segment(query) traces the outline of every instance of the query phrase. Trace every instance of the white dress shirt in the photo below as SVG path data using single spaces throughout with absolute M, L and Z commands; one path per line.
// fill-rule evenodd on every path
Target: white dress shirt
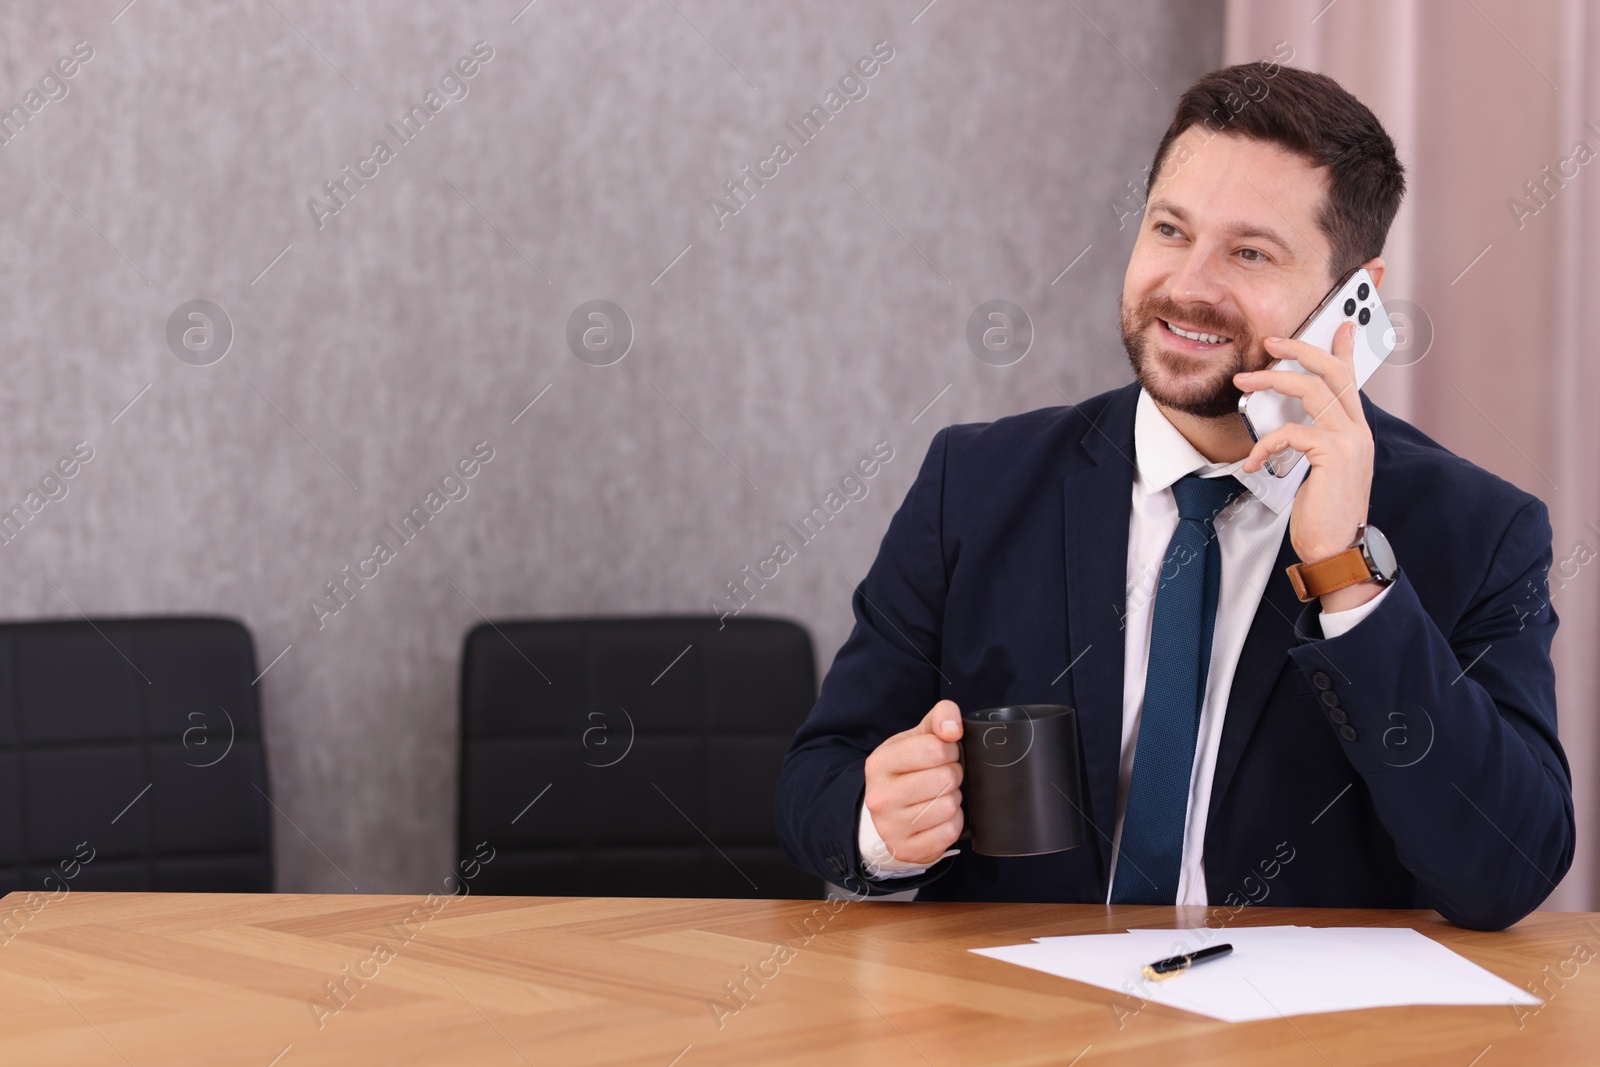
M 1282 480 L 1262 470 L 1251 474 L 1240 471 L 1242 461 L 1215 464 L 1206 460 L 1164 415 L 1146 391 L 1140 391 L 1135 422 L 1135 447 L 1138 472 L 1132 487 L 1124 624 L 1125 645 L 1121 747 L 1112 866 L 1113 883 L 1144 697 L 1155 596 L 1168 545 L 1180 519 L 1171 486 L 1187 474 L 1236 477 L 1247 489 L 1214 519 L 1222 566 L 1222 578 L 1193 767 L 1176 904 L 1207 905 L 1203 855 L 1209 801 L 1228 697 L 1244 642 L 1277 557 L 1295 496 L 1310 466 L 1303 460 Z M 857 840 L 867 873 L 876 880 L 909 877 L 928 869 L 892 857 L 863 803 Z M 1320 616 L 1324 637 L 1340 636 L 1370 614 L 1387 594 L 1387 589 L 1363 606 Z

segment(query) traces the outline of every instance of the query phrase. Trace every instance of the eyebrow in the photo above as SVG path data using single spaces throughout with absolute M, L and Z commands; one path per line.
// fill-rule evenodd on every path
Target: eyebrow
M 1227 230 L 1230 237 L 1249 239 L 1264 239 L 1276 244 L 1286 251 L 1294 251 L 1294 246 L 1275 231 L 1268 228 L 1246 224 L 1238 224 Z M 1181 222 L 1189 223 L 1189 217 L 1183 209 L 1168 200 L 1157 200 L 1147 203 L 1146 211 L 1160 211 L 1171 215 Z

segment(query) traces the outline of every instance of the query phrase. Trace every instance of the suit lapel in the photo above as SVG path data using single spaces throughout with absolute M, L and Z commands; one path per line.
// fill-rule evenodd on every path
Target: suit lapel
M 1099 848 L 1103 871 L 1109 871 L 1121 753 L 1126 572 L 1134 462 L 1134 422 L 1138 385 L 1116 391 L 1096 415 L 1079 409 L 1088 423 L 1063 480 L 1065 565 L 1068 647 L 1066 651 L 1073 703 L 1077 713 L 1087 789 L 1085 816 L 1090 824 L 1088 832 Z

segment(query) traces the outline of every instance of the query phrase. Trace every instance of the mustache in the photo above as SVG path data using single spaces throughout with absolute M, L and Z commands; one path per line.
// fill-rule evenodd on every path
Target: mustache
M 1224 315 L 1215 308 L 1208 305 L 1183 306 L 1166 296 L 1156 295 L 1145 299 L 1139 304 L 1137 313 L 1142 324 L 1147 326 L 1158 318 L 1171 322 L 1175 321 L 1197 329 L 1201 332 L 1224 336 L 1236 341 L 1249 340 L 1251 335 L 1248 325 L 1241 320 Z

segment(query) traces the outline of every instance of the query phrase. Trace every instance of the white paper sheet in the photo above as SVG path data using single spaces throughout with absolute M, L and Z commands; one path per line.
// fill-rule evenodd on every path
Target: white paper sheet
M 975 953 L 1161 1004 L 1232 1022 L 1375 1007 L 1417 1005 L 1540 1005 L 1542 1001 L 1413 929 L 1279 926 L 1227 929 L 1134 930 L 1125 933 L 1038 938 L 1026 944 L 969 950 Z M 1166 957 L 1226 942 L 1234 951 L 1225 958 L 1204 962 L 1171 979 L 1156 982 L 1142 976 L 1142 966 Z

